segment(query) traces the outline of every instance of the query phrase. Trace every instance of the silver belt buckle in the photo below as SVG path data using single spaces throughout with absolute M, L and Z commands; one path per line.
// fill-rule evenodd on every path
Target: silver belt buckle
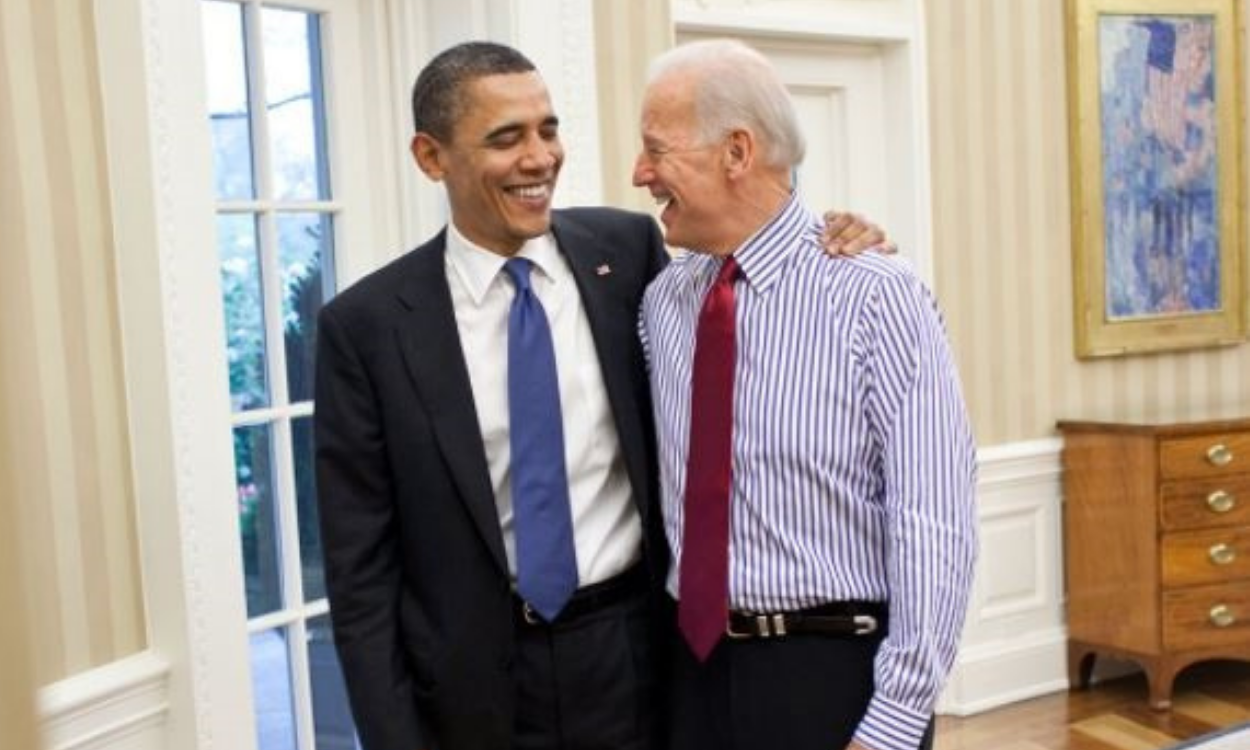
M 524 621 L 530 625 L 538 625 L 546 623 L 528 601 L 523 600 L 522 607 L 522 613 Z M 875 621 L 874 628 L 875 630 Z
M 785 620 L 785 615 L 780 613 L 771 615 L 748 613 L 742 613 L 749 618 L 753 618 L 754 628 L 747 632 L 734 631 L 731 618 L 726 624 L 725 634 L 732 639 L 741 639 L 779 637 L 787 635 Z M 875 630 L 875 620 L 873 626 Z
M 853 617 L 853 622 L 856 626 L 855 635 L 867 635 L 875 632 L 878 628 L 878 621 L 874 616 L 868 615 L 857 615 Z

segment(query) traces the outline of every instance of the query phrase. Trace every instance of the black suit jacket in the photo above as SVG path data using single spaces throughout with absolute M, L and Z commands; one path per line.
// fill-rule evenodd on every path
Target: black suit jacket
M 317 483 L 327 582 L 335 637 L 360 738 L 366 750 L 417 750 L 421 748 L 511 750 L 513 691 L 509 670 L 514 639 L 510 585 L 503 542 L 467 368 L 502 366 L 502 362 L 465 362 L 445 274 L 445 232 L 357 283 L 324 306 L 319 318 L 315 418 Z M 668 560 L 658 508 L 651 406 L 636 322 L 644 287 L 668 260 L 658 228 L 649 217 L 608 209 L 572 209 L 553 212 L 553 234 L 572 269 L 595 342 L 627 470 L 643 524 L 644 558 L 659 592 Z

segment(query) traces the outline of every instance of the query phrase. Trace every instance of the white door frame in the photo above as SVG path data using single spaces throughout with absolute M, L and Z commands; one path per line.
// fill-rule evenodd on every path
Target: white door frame
M 924 11 L 922 0 L 673 0 L 673 19 L 678 34 L 716 35 L 765 41 L 770 44 L 799 43 L 845 43 L 879 45 L 884 59 L 885 133 L 889 174 L 887 191 L 890 215 L 869 217 L 886 228 L 925 283 L 933 284 L 931 184 Z

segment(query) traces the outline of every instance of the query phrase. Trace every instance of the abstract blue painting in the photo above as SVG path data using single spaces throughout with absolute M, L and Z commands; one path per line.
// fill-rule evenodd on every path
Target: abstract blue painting
M 1101 15 L 1098 28 L 1105 247 L 1105 317 L 1110 321 L 1217 311 L 1221 308 L 1221 285 L 1214 59 L 1215 17 L 1202 15 L 1151 15 Z

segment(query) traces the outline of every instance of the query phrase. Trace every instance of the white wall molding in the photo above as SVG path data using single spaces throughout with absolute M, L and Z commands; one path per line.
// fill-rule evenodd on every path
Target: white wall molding
M 1062 439 L 1054 438 L 994 446 L 978 451 L 979 486 L 986 490 L 998 490 L 1007 489 L 1020 483 L 1035 483 L 1044 478 L 1057 479 L 1061 473 L 1060 454 L 1062 447 Z
M 978 512 L 982 550 L 961 647 L 939 707 L 941 713 L 967 715 L 1066 688 L 1066 634 L 1063 585 L 1061 439 L 1049 439 L 991 447 L 979 451 Z
M 45 750 L 162 750 L 165 746 L 165 727 L 169 706 L 168 688 L 169 664 L 150 652 L 144 652 L 80 674 L 39 690 L 38 700 Z
M 674 0 L 673 5 L 674 22 L 683 30 L 724 32 L 737 35 L 743 33 L 806 37 L 837 37 L 850 41 L 909 41 L 913 34 L 908 0 L 868 0 L 810 0 L 806 2 L 790 0 L 772 0 L 745 3 L 732 0 Z

